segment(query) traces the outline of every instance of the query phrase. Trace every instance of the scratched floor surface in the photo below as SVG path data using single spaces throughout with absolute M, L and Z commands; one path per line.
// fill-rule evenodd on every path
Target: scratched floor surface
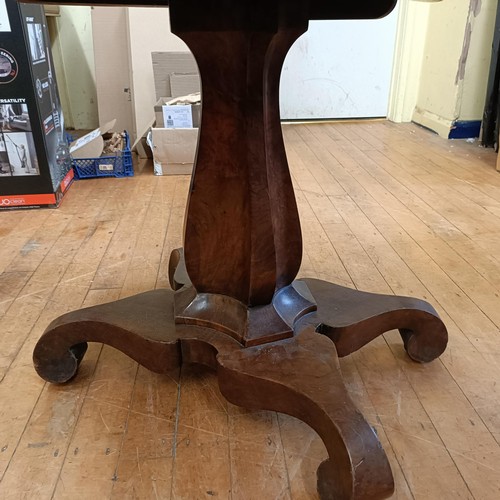
M 316 434 L 298 420 L 272 412 L 248 412 L 224 402 L 211 372 L 190 366 L 166 376 L 153 375 L 114 349 L 91 344 L 76 380 L 64 386 L 46 385 L 34 372 L 31 361 L 32 348 L 50 320 L 67 311 L 166 286 L 169 252 L 181 244 L 183 216 L 189 180 L 185 177 L 154 177 L 149 164 L 133 178 L 77 181 L 59 210 L 0 212 L 0 499 L 151 499 L 316 499 L 314 471 L 327 454 Z M 406 358 L 397 332 L 391 332 L 340 363 L 351 395 L 371 424 L 375 426 L 392 465 L 396 483 L 395 499 L 500 499 L 500 174 L 495 171 L 495 153 L 472 144 L 446 141 L 411 124 L 397 125 L 381 121 L 285 127 L 285 136 L 304 232 L 304 257 L 301 273 L 369 291 L 422 297 L 434 304 L 448 326 L 451 344 L 440 360 L 421 367 Z

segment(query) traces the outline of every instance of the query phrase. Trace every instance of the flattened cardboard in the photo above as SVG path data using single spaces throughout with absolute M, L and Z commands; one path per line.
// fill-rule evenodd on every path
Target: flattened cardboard
M 101 156 L 104 148 L 104 140 L 102 136 L 112 130 L 116 123 L 116 119 L 115 119 L 85 135 L 70 144 L 70 154 L 74 159 L 91 158 L 97 158 Z
M 137 153 L 138 157 L 142 159 L 149 159 L 153 158 L 151 149 L 147 141 L 147 137 L 150 132 L 150 130 L 154 125 L 155 121 L 151 121 L 146 128 L 135 141 L 132 147 L 133 152 Z
M 186 95 L 200 92 L 201 84 L 200 77 L 198 73 L 181 74 L 179 73 L 172 73 L 170 76 L 171 97 L 185 96 Z
M 159 99 L 163 96 L 168 96 L 177 97 L 172 94 L 170 78 L 171 74 L 198 74 L 198 68 L 193 55 L 189 52 L 152 52 L 152 61 L 156 98 Z

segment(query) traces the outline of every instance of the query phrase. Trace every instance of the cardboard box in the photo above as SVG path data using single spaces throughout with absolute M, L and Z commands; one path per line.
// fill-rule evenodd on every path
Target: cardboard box
M 191 117 L 192 125 L 187 127 L 186 126 L 182 127 L 177 126 L 171 127 L 165 127 L 166 123 L 164 119 L 165 115 L 164 107 L 165 107 L 167 102 L 173 98 L 169 97 L 161 97 L 157 102 L 154 107 L 156 123 L 156 128 L 190 128 L 192 127 L 197 128 L 200 126 L 201 118 L 201 103 L 185 106 L 189 108 L 189 113 Z
M 154 175 L 177 175 L 182 174 L 191 175 L 196 155 L 199 129 L 195 128 L 176 129 L 160 128 L 153 127 L 148 136 L 148 143 L 153 153 Z
M 3 0 L 5 7 L 0 10 L 0 209 L 44 207 L 57 207 L 74 178 L 65 135 L 64 122 L 53 66 L 49 35 L 42 5 L 19 4 L 14 0 Z
M 197 64 L 191 52 L 153 52 L 152 57 L 156 96 L 158 100 L 154 108 L 156 120 L 156 125 L 151 128 L 147 141 L 152 151 L 154 170 L 155 175 L 191 174 L 197 150 L 199 128 L 201 120 L 201 104 L 189 104 L 193 128 L 165 128 L 166 122 L 164 112 L 164 105 L 173 98 L 195 93 L 200 91 L 201 84 Z M 190 125 L 186 121 L 183 125 Z

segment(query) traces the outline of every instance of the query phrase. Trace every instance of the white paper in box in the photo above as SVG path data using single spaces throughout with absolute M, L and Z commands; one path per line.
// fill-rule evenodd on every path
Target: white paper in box
M 192 107 L 191 105 L 165 105 L 162 106 L 165 128 L 193 128 Z

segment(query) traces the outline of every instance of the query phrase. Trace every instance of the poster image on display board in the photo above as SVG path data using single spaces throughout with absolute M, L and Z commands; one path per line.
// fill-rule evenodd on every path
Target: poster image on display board
M 11 132 L 20 131 L 27 132 L 31 131 L 31 126 L 29 117 L 27 104 L 25 103 L 25 99 L 0 99 L 0 132 Z
M 38 23 L 27 23 L 28 34 L 29 38 L 29 42 L 31 57 L 33 64 L 37 64 L 46 60 L 46 51 L 43 34 L 42 24 Z
M 48 153 L 47 158 L 54 190 L 56 190 L 64 179 L 68 172 L 68 166 L 57 161 L 57 152 L 62 144 L 66 142 L 64 127 L 64 118 L 62 112 L 53 68 L 47 31 L 44 22 L 44 17 L 37 12 L 28 5 L 24 3 L 22 11 L 25 22 L 29 52 L 32 64 L 32 74 L 38 105 L 38 109 L 41 116 L 42 129 L 45 136 L 45 142 Z
M 6 50 L 0 47 L 0 84 L 8 84 L 12 82 L 17 77 L 18 71 L 18 65 L 16 60 L 12 54 Z
M 6 4 L 6 0 L 0 0 L 0 32 L 11 32 L 10 22 L 9 19 Z
M 0 177 L 13 176 L 19 176 L 40 175 L 35 146 L 31 129 L 27 104 L 25 103 L 25 99 L 0 99 Z
M 0 133 L 0 176 L 17 176 L 40 175 L 36 156 L 33 138 L 31 133 L 21 132 L 15 132 L 11 133 Z

